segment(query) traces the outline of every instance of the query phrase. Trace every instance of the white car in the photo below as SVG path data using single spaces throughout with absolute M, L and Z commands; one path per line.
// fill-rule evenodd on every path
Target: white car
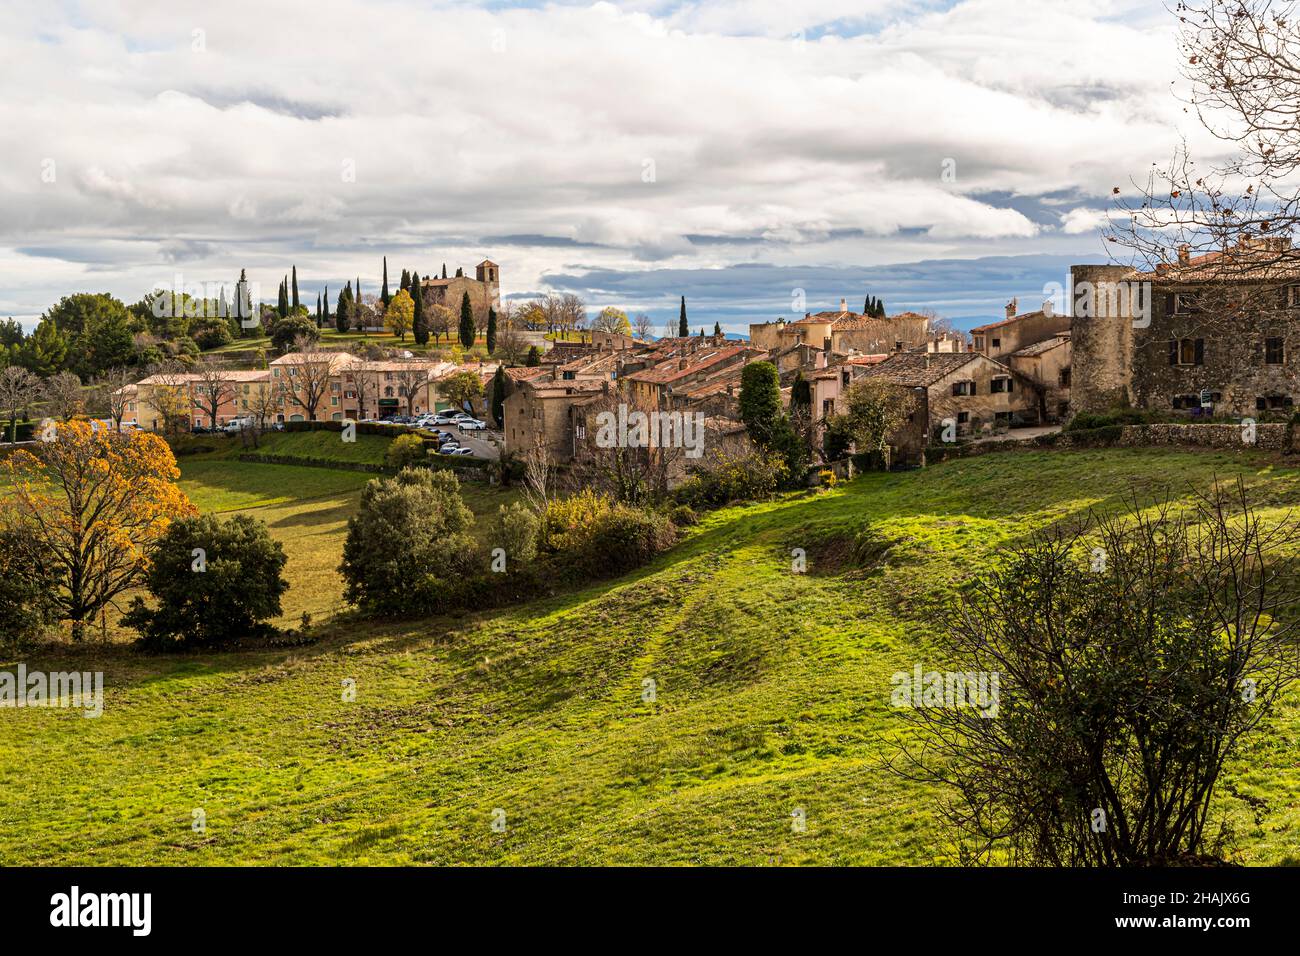
M 471 456 L 474 454 L 473 449 L 462 447 L 458 447 L 446 453 L 454 455 Z
M 486 430 L 486 424 L 482 421 L 471 418 L 459 420 L 455 423 L 462 431 L 467 430 Z

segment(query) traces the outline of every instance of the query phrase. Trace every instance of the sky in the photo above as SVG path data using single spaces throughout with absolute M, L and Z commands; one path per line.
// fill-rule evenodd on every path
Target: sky
M 385 254 L 393 288 L 403 268 L 430 274 L 491 259 L 500 265 L 502 294 L 515 300 L 547 292 L 577 292 L 594 312 L 607 305 L 649 314 L 661 329 L 686 295 L 691 325 L 744 333 L 748 324 L 882 297 L 890 311 L 931 309 L 966 328 L 999 316 L 1012 296 L 1026 312 L 1067 279 L 1069 263 L 1107 261 L 1100 230 L 1109 210 L 1186 138 L 1201 160 L 1219 151 L 1180 101 L 1174 16 L 1156 2 L 1021 0 L 758 0 L 514 3 L 324 0 L 6 1 L 0 53 L 0 314 L 31 322 L 64 294 L 106 290 L 131 303 L 153 288 L 236 281 L 241 268 L 272 302 L 279 279 L 296 264 L 303 302 L 358 275 L 366 292 L 377 292 Z

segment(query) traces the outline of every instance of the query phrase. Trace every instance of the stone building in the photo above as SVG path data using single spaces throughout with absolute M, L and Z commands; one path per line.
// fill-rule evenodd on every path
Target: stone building
M 1183 253 L 1178 260 L 1146 273 L 1121 266 L 1075 266 L 1071 268 L 1073 312 L 1071 405 L 1074 412 L 1102 412 L 1121 407 L 1180 413 L 1193 417 L 1212 414 L 1255 416 L 1260 414 L 1289 415 L 1300 392 L 1300 268 L 1293 263 L 1290 239 L 1244 239 L 1231 249 L 1194 258 Z
M 842 298 L 839 310 L 805 314 L 804 318 L 790 322 L 755 323 L 750 325 L 750 345 L 770 351 L 786 349 L 795 344 L 802 343 L 830 352 L 875 354 L 904 350 L 924 345 L 928 339 L 929 319 L 917 313 L 907 312 L 885 318 L 878 318 L 848 311 L 846 301 Z
M 420 283 L 429 303 L 443 305 L 452 310 L 455 315 L 459 316 L 464 294 L 469 295 L 476 322 L 485 326 L 489 308 L 500 310 L 499 267 L 496 263 L 485 259 L 477 265 L 474 279 L 458 274 L 450 278 L 424 278 Z
M 1017 350 L 1009 356 L 1008 363 L 1012 368 L 1035 381 L 1041 387 L 1042 401 L 1041 416 L 1044 421 L 1060 421 L 1069 418 L 1072 368 L 1072 347 L 1069 333 L 1064 333 Z
M 1021 349 L 1069 332 L 1072 323 L 1069 316 L 1055 313 L 1047 302 L 1042 309 L 1017 315 L 1017 300 L 1013 299 L 1006 305 L 1006 317 L 1002 320 L 971 329 L 973 341 L 972 350 L 980 353 L 991 359 L 1001 361 Z

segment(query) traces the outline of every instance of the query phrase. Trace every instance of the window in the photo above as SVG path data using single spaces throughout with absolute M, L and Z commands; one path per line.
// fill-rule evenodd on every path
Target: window
M 1169 365 L 1192 365 L 1204 365 L 1204 340 L 1186 338 L 1170 340 Z
M 1284 360 L 1284 341 L 1282 337 L 1269 337 L 1265 339 L 1265 364 L 1278 365 L 1283 364 Z
M 993 349 L 997 349 L 1001 347 L 1001 342 L 1000 338 L 992 338 L 991 341 L 991 346 Z
M 984 351 L 984 338 L 981 334 L 974 337 L 974 349 L 977 351 Z
M 1059 387 L 1066 388 L 1070 387 L 1071 383 L 1071 367 L 1067 367 L 1060 370 L 1058 378 Z
M 996 377 L 991 380 L 990 391 L 995 394 L 1004 393 L 1010 393 L 1013 389 L 1012 379 L 1008 377 Z
M 1295 285 L 1287 286 L 1286 293 L 1286 304 L 1288 308 L 1295 308 L 1300 307 L 1300 286 Z
M 957 419 L 958 424 L 965 424 L 969 423 L 970 417 L 970 413 L 966 411 L 958 412 Z
M 973 382 L 965 381 L 959 381 L 952 384 L 952 396 L 965 396 L 973 394 Z
M 1188 314 L 1192 311 L 1191 306 L 1191 295 L 1183 293 L 1177 293 L 1173 295 L 1173 310 L 1174 314 Z
M 1290 396 L 1284 396 L 1275 395 L 1271 396 L 1259 396 L 1256 400 L 1256 411 L 1288 409 L 1293 407 L 1294 401 Z

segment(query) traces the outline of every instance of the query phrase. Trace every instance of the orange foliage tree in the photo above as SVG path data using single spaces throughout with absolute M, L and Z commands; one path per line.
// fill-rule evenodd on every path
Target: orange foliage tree
M 71 621 L 73 639 L 80 642 L 89 621 L 123 592 L 139 583 L 149 564 L 148 549 L 162 537 L 172 519 L 197 514 L 197 510 L 175 482 L 181 476 L 171 449 L 160 437 L 140 431 L 122 434 L 78 421 L 59 423 L 55 440 L 12 453 L 2 464 L 12 481 L 11 494 L 0 503 L 0 522 L 15 531 L 26 560 L 51 570 L 58 584 L 53 600 L 61 615 Z

